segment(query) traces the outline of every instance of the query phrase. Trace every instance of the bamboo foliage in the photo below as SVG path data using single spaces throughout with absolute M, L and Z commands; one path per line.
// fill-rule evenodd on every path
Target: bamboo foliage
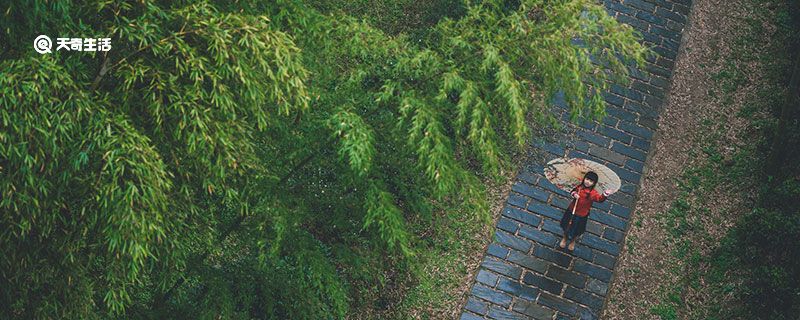
M 525 0 L 515 7 L 500 1 L 466 2 L 463 16 L 442 19 L 416 40 L 405 34 L 390 34 L 343 12 L 324 12 L 301 0 L 234 2 L 197 0 L 169 3 L 119 0 L 91 4 L 26 1 L 0 5 L 4 36 L 27 44 L 37 31 L 111 37 L 113 48 L 109 53 L 67 52 L 39 55 L 24 48 L 3 47 L 0 53 L 0 251 L 0 287 L 11 288 L 0 295 L 2 318 L 156 318 L 179 313 L 188 317 L 256 318 L 342 318 L 369 291 L 355 284 L 383 282 L 364 276 L 397 266 L 412 268 L 420 230 L 431 217 L 453 203 L 466 203 L 476 218 L 486 221 L 491 217 L 481 176 L 495 177 L 507 167 L 509 154 L 526 146 L 533 128 L 553 122 L 546 102 L 561 90 L 576 118 L 601 116 L 604 109 L 599 93 L 623 79 L 629 62 L 641 62 L 646 49 L 637 44 L 633 31 L 607 15 L 601 5 L 589 0 L 552 1 Z

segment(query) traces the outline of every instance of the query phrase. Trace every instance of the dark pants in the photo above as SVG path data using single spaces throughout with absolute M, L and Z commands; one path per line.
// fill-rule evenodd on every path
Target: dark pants
M 561 228 L 565 231 L 568 239 L 571 240 L 576 238 L 585 232 L 587 223 L 588 217 L 582 217 L 575 215 L 573 216 L 571 210 L 565 210 L 560 223 Z M 571 219 L 571 225 L 569 224 Z

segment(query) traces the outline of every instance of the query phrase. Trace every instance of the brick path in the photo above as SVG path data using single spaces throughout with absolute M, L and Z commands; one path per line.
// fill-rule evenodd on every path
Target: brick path
M 571 256 L 558 249 L 558 242 L 562 233 L 559 224 L 562 213 L 569 203 L 568 194 L 549 183 L 542 173 L 543 160 L 530 156 L 517 177 L 496 226 L 494 242 L 489 245 L 460 319 L 597 319 L 602 310 L 617 258 L 623 248 L 623 241 L 656 124 L 656 117 L 665 97 L 684 26 L 692 0 L 604 0 L 605 6 L 619 21 L 629 24 L 641 32 L 647 45 L 653 47 L 658 56 L 650 60 L 643 70 L 632 73 L 632 82 L 628 88 L 615 87 L 605 96 L 608 116 L 600 123 L 591 122 L 569 127 L 574 130 L 574 136 L 559 143 L 535 143 L 536 151 L 548 154 L 548 159 L 565 155 L 590 159 L 605 164 L 616 172 L 623 182 L 622 188 L 605 202 L 593 205 L 586 232 Z M 567 121 L 566 107 L 557 101 L 557 112 Z

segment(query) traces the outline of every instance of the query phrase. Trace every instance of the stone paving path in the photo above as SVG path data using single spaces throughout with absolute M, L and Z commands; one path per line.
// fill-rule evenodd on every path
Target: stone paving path
M 685 23 L 691 6 L 691 0 L 604 0 L 607 10 L 621 22 L 629 24 L 642 33 L 645 43 L 657 53 L 642 70 L 633 72 L 630 87 L 614 87 L 605 95 L 608 116 L 600 123 L 591 122 L 573 126 L 575 137 L 556 143 L 536 143 L 534 148 L 547 154 L 549 159 L 564 156 L 585 158 L 605 164 L 616 172 L 623 182 L 622 188 L 605 202 L 593 204 L 586 232 L 571 255 L 558 249 L 561 232 L 559 223 L 562 213 L 569 203 L 568 194 L 549 183 L 542 173 L 543 160 L 529 157 L 517 177 L 496 226 L 494 242 L 489 245 L 462 313 L 461 319 L 597 319 L 603 308 L 617 258 L 620 253 L 653 134 L 656 129 L 656 118 L 666 95 Z M 563 103 L 557 102 L 557 111 L 566 123 L 568 114 Z

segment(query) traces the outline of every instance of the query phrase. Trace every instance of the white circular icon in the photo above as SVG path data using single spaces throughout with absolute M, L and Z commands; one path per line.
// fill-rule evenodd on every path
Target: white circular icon
M 44 35 L 40 35 L 34 39 L 34 48 L 38 53 L 43 54 L 48 53 L 52 53 L 51 49 L 52 47 L 52 42 L 51 40 L 48 36 Z

